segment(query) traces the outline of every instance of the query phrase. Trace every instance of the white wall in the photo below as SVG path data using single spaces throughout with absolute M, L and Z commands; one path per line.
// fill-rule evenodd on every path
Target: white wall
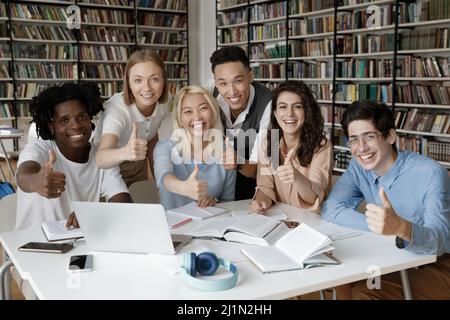
M 210 66 L 209 58 L 216 48 L 216 0 L 188 0 L 188 9 L 189 13 L 188 17 L 189 39 L 189 70 L 190 84 L 195 85 L 204 85 L 211 81 L 212 77 Z

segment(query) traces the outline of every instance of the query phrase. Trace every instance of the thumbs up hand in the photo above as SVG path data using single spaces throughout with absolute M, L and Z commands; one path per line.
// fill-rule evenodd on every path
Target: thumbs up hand
M 123 149 L 123 157 L 122 155 L 123 160 L 132 161 L 136 161 L 145 159 L 147 151 L 147 141 L 143 139 L 138 138 L 138 127 L 136 123 L 132 123 L 132 131 L 131 135 L 127 144 Z
M 208 182 L 206 181 L 196 179 L 199 172 L 199 168 L 197 164 L 196 164 L 193 171 L 186 181 L 185 179 L 186 190 L 188 190 L 188 196 L 193 199 L 196 200 L 202 199 L 207 197 L 208 187 Z
M 230 142 L 229 138 L 227 136 L 225 139 L 225 151 L 223 157 L 223 166 L 225 170 L 235 170 L 237 167 L 237 159 L 235 151 L 233 147 Z
M 381 206 L 371 203 L 367 204 L 365 213 L 368 226 L 371 231 L 375 233 L 386 235 L 395 235 L 399 236 L 408 241 L 410 237 L 411 233 L 404 230 L 408 226 L 404 223 L 411 225 L 405 220 L 404 220 L 397 215 L 392 206 L 392 205 L 384 191 L 384 187 L 380 187 L 379 191 L 379 195 L 381 202 Z
M 295 153 L 297 149 L 293 147 L 288 153 L 285 160 L 284 165 L 278 167 L 277 172 L 278 175 L 281 181 L 282 182 L 287 184 L 292 183 L 294 183 L 295 179 L 295 169 L 292 163 Z
M 60 197 L 65 190 L 65 177 L 64 173 L 55 171 L 53 169 L 54 164 L 56 161 L 56 156 L 54 150 L 48 150 L 49 160 L 42 165 L 40 171 L 36 174 L 36 178 L 33 183 L 33 190 L 42 196 L 48 198 L 56 198 Z

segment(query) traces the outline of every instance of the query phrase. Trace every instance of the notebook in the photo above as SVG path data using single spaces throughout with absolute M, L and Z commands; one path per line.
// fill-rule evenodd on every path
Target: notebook
M 227 209 L 216 207 L 211 207 L 211 206 L 203 208 L 198 207 L 196 202 L 193 201 L 188 204 L 184 206 L 172 209 L 167 210 L 167 212 L 171 212 L 179 214 L 185 216 L 193 218 L 191 219 L 200 220 L 205 219 L 219 215 L 227 212 Z
M 83 236 L 80 228 L 67 229 L 65 226 L 67 221 L 65 218 L 64 220 L 52 221 L 47 221 L 42 224 L 42 229 L 48 241 L 56 241 L 82 238 Z

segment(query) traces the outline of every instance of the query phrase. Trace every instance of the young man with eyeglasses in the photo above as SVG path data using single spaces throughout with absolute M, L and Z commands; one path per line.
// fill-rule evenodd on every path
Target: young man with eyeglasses
M 371 231 L 379 234 L 396 236 L 395 245 L 400 249 L 418 253 L 436 254 L 438 258 L 436 263 L 408 270 L 413 299 L 450 299 L 450 180 L 446 169 L 440 166 L 436 161 L 416 153 L 397 151 L 395 144 L 396 140 L 395 124 L 392 111 L 385 105 L 368 101 L 355 102 L 347 108 L 342 117 L 342 124 L 353 158 L 348 168 L 336 184 L 322 209 L 322 217 L 334 223 L 366 231 Z M 382 276 L 381 290 L 367 289 L 366 280 L 338 288 L 338 296 L 342 298 L 365 299 L 404 299 L 399 272 Z M 367 203 L 366 210 L 363 214 L 355 210 L 364 199 Z

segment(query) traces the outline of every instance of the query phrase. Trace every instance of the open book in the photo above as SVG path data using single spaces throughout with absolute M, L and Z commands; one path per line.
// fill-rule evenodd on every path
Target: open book
M 167 210 L 167 212 L 172 212 L 196 219 L 204 219 L 212 217 L 227 212 L 227 209 L 216 207 L 211 207 L 211 206 L 203 208 L 198 207 L 196 202 L 190 202 L 190 203 L 184 206 L 172 209 Z
M 228 241 L 238 242 L 263 246 L 267 246 L 277 241 L 283 235 L 288 232 L 287 226 L 283 223 L 275 219 L 269 218 L 260 214 L 252 214 L 245 217 L 236 218 L 232 217 L 219 218 L 205 221 L 187 233 L 195 237 L 199 237 L 222 238 Z
M 242 253 L 260 269 L 264 272 L 271 272 L 292 270 L 306 268 L 312 265 L 316 265 L 339 264 L 339 261 L 327 255 L 321 254 L 335 249 L 330 245 L 332 242 L 330 238 L 320 233 L 302 222 L 297 228 L 291 230 L 275 242 L 274 246 L 256 247 L 241 249 Z
M 80 228 L 68 229 L 65 226 L 67 221 L 65 218 L 64 220 L 52 221 L 47 221 L 42 224 L 42 229 L 49 242 L 50 241 L 55 241 L 71 239 L 76 239 L 84 237 Z

